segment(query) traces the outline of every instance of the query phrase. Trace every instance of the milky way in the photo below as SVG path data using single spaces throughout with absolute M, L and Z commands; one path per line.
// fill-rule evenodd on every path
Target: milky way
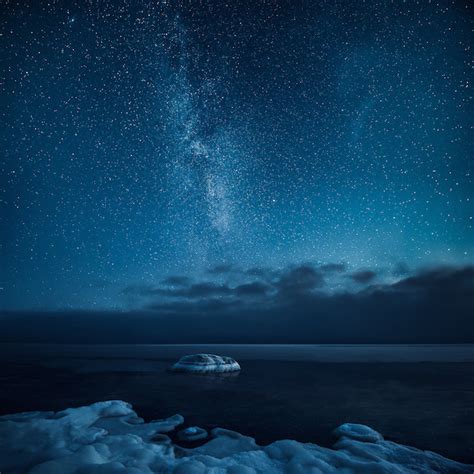
M 287 269 L 299 265 L 343 265 L 350 272 L 394 276 L 400 268 L 473 263 L 472 140 L 470 133 L 472 12 L 467 1 L 420 2 L 246 1 L 87 1 L 81 2 L 3 1 L 0 20 L 1 64 L 1 181 L 0 185 L 1 301 L 2 309 L 122 308 L 124 288 L 154 287 L 168 277 L 216 280 L 208 271 L 218 265 L 233 265 L 248 273 L 253 268 Z

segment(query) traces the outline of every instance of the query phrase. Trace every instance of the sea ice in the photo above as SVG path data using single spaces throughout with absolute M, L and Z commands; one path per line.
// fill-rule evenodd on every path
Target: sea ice
M 173 444 L 167 434 L 185 421 L 179 414 L 166 419 L 145 423 L 126 402 L 116 400 L 95 403 L 91 405 L 57 412 L 30 412 L 0 417 L 0 471 L 4 474 L 146 474 L 157 473 L 190 474 L 260 474 L 282 473 L 291 474 L 352 473 L 356 474 L 385 473 L 411 474 L 418 473 L 473 473 L 474 467 L 453 461 L 436 454 L 387 441 L 378 433 L 365 425 L 343 424 L 334 431 L 338 439 L 333 449 L 321 447 L 315 444 L 286 440 L 278 441 L 266 446 L 258 446 L 254 439 L 229 430 L 217 428 L 212 431 L 212 440 L 195 449 L 186 449 Z
M 235 360 L 230 357 L 222 356 L 211 354 L 196 354 L 194 355 L 188 355 L 183 357 L 171 367 L 171 370 L 177 372 L 186 372 L 206 374 L 209 373 L 220 373 L 235 372 L 241 369 L 239 364 Z

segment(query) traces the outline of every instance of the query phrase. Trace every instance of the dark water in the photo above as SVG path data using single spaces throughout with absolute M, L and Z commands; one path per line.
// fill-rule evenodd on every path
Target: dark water
M 1 369 L 0 374 L 0 410 L 1 414 L 33 410 L 57 410 L 109 399 L 121 399 L 131 402 L 139 414 L 146 419 L 162 418 L 177 413 L 183 414 L 188 424 L 209 428 L 221 426 L 255 437 L 261 445 L 279 439 L 287 438 L 329 446 L 333 443 L 331 431 L 343 422 L 364 423 L 381 432 L 387 439 L 436 452 L 460 461 L 474 463 L 474 348 L 470 346 L 229 346 L 222 347 L 84 346 L 3 346 L 0 350 Z M 238 357 L 243 371 L 235 376 L 199 376 L 169 373 L 165 370 L 179 355 L 205 351 Z

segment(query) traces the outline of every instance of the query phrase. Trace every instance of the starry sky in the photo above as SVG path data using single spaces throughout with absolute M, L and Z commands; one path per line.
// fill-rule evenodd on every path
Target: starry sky
M 466 277 L 471 284 L 474 247 L 472 157 L 472 9 L 467 1 L 420 1 L 206 0 L 184 1 L 151 0 L 1 1 L 0 16 L 0 109 L 1 123 L 0 242 L 1 246 L 0 309 L 8 311 L 41 310 L 127 311 L 141 309 L 193 313 L 198 306 L 203 314 L 234 306 L 244 298 L 246 304 L 269 304 L 322 294 L 365 294 L 375 287 L 400 291 L 445 282 L 465 290 Z

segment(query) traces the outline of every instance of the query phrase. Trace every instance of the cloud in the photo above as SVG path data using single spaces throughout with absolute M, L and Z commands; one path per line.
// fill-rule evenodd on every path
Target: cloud
M 244 296 L 264 296 L 271 291 L 271 287 L 261 282 L 254 282 L 252 283 L 242 284 L 236 287 L 235 290 L 236 295 L 241 297 Z
M 168 314 L 174 316 L 184 315 L 186 317 L 198 314 L 202 316 L 207 315 L 211 315 L 225 313 L 240 306 L 239 300 L 226 299 L 211 297 L 200 301 L 197 305 L 194 300 L 186 300 L 176 301 L 172 303 L 168 302 L 153 302 L 144 308 L 143 309 L 147 311 L 152 311 L 159 314 Z
M 393 269 L 393 275 L 401 277 L 401 276 L 405 276 L 409 274 L 410 272 L 410 270 L 407 264 L 402 262 L 398 262 Z
M 335 272 L 339 273 L 341 272 L 345 272 L 347 268 L 345 264 L 341 263 L 331 263 L 329 264 L 325 264 L 320 266 L 319 269 L 324 272 L 330 273 Z
M 358 271 L 351 274 L 350 277 L 354 282 L 362 284 L 366 284 L 372 281 L 376 278 L 377 274 L 376 272 L 369 270 L 360 270 L 362 271 Z
M 172 286 L 187 286 L 191 283 L 192 279 L 188 277 L 184 276 L 171 276 L 161 281 L 163 285 Z
M 176 290 L 186 297 L 166 302 L 148 301 L 145 306 L 148 310 L 190 323 L 188 335 L 175 336 L 177 341 L 183 337 L 194 342 L 331 343 L 409 343 L 474 342 L 474 266 L 458 267 L 436 267 L 413 272 L 397 281 L 383 282 L 384 274 L 368 269 L 348 272 L 345 266 L 325 268 L 307 264 L 280 269 L 255 268 L 250 271 L 241 270 L 240 277 L 243 281 L 235 286 L 205 283 L 195 284 Z M 336 292 L 329 291 L 327 283 L 334 273 L 346 275 L 358 284 Z
M 401 280 L 393 285 L 393 288 L 400 291 L 414 291 L 426 293 L 443 294 L 454 294 L 461 295 L 465 293 L 470 293 L 474 287 L 474 266 L 470 266 L 459 268 L 445 266 L 438 268 L 425 270 L 419 273 Z M 474 298 L 474 293 L 470 295 Z
M 281 296 L 292 296 L 292 297 L 308 293 L 317 288 L 323 287 L 325 283 L 323 275 L 312 266 L 308 265 L 302 265 L 289 270 L 282 274 L 278 281 L 276 282 L 275 286 Z
M 180 278 L 171 281 L 179 285 L 170 285 L 168 279 L 158 285 L 130 285 L 122 291 L 122 296 L 132 303 L 128 312 L 87 311 L 83 312 L 4 313 L 0 318 L 0 341 L 70 342 L 224 343 L 474 343 L 474 266 L 458 267 L 437 266 L 412 273 L 395 282 L 383 281 L 384 273 L 377 274 L 377 284 L 372 284 L 375 277 L 359 279 L 358 286 L 348 285 L 346 289 L 334 292 L 327 283 L 331 276 L 318 266 L 306 264 L 258 273 L 241 270 L 239 282 L 232 285 L 208 280 L 208 272 L 202 281 Z M 346 274 L 351 280 L 366 269 Z
M 140 296 L 146 298 L 184 299 L 204 301 L 210 298 L 222 297 L 237 298 L 253 298 L 265 295 L 272 290 L 270 285 L 257 281 L 240 284 L 234 287 L 224 284 L 220 284 L 212 282 L 186 283 L 192 281 L 183 277 L 173 277 L 171 285 L 169 279 L 163 280 L 164 286 L 155 287 L 148 285 L 134 285 L 126 287 L 121 294 Z M 161 303 L 146 304 L 146 307 L 164 307 Z
M 175 298 L 202 299 L 218 296 L 226 296 L 231 294 L 233 290 L 226 285 L 209 282 L 201 282 L 182 287 L 169 289 L 157 288 L 153 290 L 151 294 Z

